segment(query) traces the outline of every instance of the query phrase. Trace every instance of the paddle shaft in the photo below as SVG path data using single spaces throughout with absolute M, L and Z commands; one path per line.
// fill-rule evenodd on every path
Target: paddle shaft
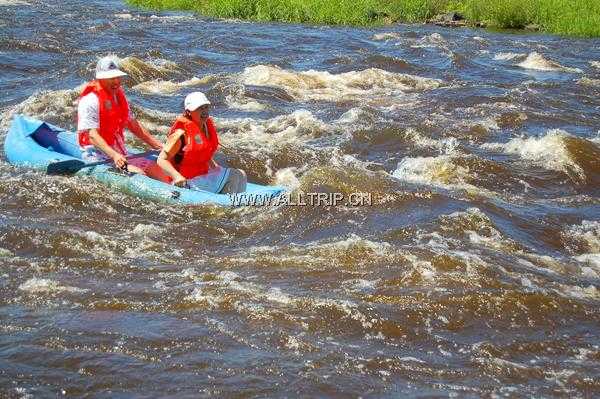
M 158 150 L 150 150 L 145 152 L 126 156 L 125 159 L 128 160 L 137 158 L 142 157 L 156 153 L 158 153 Z M 111 159 L 107 159 L 107 160 L 90 163 L 88 163 L 81 167 L 81 169 L 109 163 L 114 161 Z
M 112 159 L 108 159 L 101 161 L 90 163 L 86 163 L 81 160 L 75 159 L 70 160 L 62 161 L 51 163 L 47 166 L 46 170 L 47 174 L 54 175 L 70 175 L 74 174 L 83 169 L 100 165 L 107 164 L 113 161 Z M 157 152 L 152 150 L 141 153 L 128 156 L 124 159 L 132 159 L 146 156 Z

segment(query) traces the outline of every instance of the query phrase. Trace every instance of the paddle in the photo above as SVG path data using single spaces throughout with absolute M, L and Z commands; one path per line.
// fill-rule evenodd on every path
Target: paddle
M 76 173 L 83 168 L 92 167 L 113 162 L 113 160 L 109 159 L 102 161 L 91 163 L 87 163 L 76 159 L 71 160 L 56 162 L 49 164 L 46 171 L 48 175 L 72 175 Z M 126 157 L 127 160 L 143 157 L 149 155 L 158 153 L 158 150 L 151 150 L 145 152 L 131 155 Z

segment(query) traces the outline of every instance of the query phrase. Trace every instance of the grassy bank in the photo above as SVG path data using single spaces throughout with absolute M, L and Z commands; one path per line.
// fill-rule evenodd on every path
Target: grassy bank
M 351 0 L 127 0 L 130 4 L 155 9 L 190 10 L 209 16 L 261 21 L 273 21 L 299 23 L 366 26 L 398 22 L 424 22 L 438 14 L 454 11 L 461 13 L 470 24 L 480 23 L 495 28 L 520 29 L 528 25 L 537 25 L 543 32 L 586 37 L 600 37 L 600 2 L 595 0 Z

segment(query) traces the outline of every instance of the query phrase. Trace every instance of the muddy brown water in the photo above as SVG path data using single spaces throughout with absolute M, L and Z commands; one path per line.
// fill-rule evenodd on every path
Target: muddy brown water
M 225 147 L 218 159 L 246 170 L 255 181 L 285 185 L 291 193 L 371 193 L 371 206 L 180 207 L 145 201 L 105 187 L 92 179 L 53 177 L 0 162 L 0 392 L 7 397 L 378 397 L 592 397 L 600 395 L 600 101 L 600 41 L 412 25 L 375 28 L 319 27 L 212 20 L 185 13 L 141 11 L 118 1 L 7 1 L 0 2 L 0 138 L 4 138 L 13 114 L 22 113 L 72 129 L 78 87 L 92 76 L 96 58 L 113 51 L 130 75 L 125 87 L 137 117 L 158 136 L 163 137 L 189 91 L 204 90 L 214 104 L 213 112 Z

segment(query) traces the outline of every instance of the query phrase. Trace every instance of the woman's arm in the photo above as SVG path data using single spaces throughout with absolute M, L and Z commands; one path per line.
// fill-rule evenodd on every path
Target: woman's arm
M 170 135 L 167 141 L 157 159 L 157 163 L 173 180 L 175 184 L 183 184 L 186 180 L 176 169 L 173 165 L 172 162 L 173 157 L 181 150 L 181 141 L 180 139 L 185 131 L 181 129 L 177 129 L 174 133 Z

